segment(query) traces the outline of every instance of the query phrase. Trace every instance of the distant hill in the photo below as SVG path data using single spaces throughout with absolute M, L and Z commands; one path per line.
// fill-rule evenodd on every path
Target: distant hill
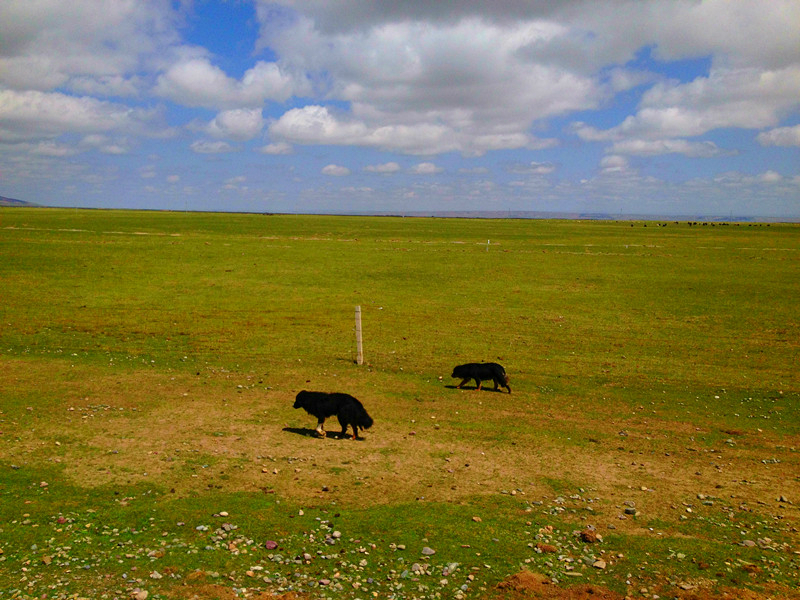
M 35 204 L 11 198 L 0 196 L 0 206 L 13 206 L 17 207 L 30 206 L 37 206 Z

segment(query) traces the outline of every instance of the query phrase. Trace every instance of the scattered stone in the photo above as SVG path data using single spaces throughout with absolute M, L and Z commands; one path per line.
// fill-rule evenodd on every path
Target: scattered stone
M 145 590 L 143 590 L 136 588 L 138 589 L 133 590 L 132 595 L 133 600 L 145 600 L 149 597 L 149 592 Z
M 272 550 L 277 548 L 278 547 L 278 543 L 274 541 L 270 540 L 269 540 L 265 542 L 265 548 L 269 550 Z
M 479 516 L 473 516 L 472 519 L 472 521 L 479 523 L 483 521 L 482 520 Z
M 741 545 L 747 547 L 755 547 L 756 545 L 756 543 L 754 541 L 750 540 L 745 540 L 741 542 Z
M 607 565 L 605 561 L 601 559 L 595 560 L 592 564 L 593 567 L 599 569 L 605 569 Z
M 429 547 L 425 546 L 422 550 L 421 553 L 426 556 L 430 556 L 434 554 L 435 554 L 435 550 Z
M 580 538 L 583 542 L 588 543 L 597 543 L 602 541 L 602 537 L 594 530 L 586 529 L 580 533 Z
M 541 543 L 537 543 L 536 547 L 540 552 L 545 553 L 554 553 L 558 552 L 558 548 L 553 545 L 543 543 L 539 542 Z

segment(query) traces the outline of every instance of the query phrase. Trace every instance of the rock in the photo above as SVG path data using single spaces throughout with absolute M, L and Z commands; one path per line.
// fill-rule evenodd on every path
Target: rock
M 449 576 L 456 571 L 459 565 L 459 563 L 455 562 L 451 563 L 447 563 L 449 564 L 444 568 L 442 573 L 443 577 L 447 577 Z
M 579 536 L 582 541 L 586 543 L 596 543 L 602 540 L 601 536 L 594 531 L 588 529 L 581 532 Z
M 779 499 L 777 500 L 781 503 L 784 503 L 791 504 L 791 502 L 788 498 L 788 497 L 784 495 L 780 495 Z
M 148 591 L 144 590 L 136 589 L 132 592 L 132 596 L 133 600 L 145 600 L 147 599 L 149 595 Z
M 605 569 L 607 565 L 605 561 L 601 559 L 595 560 L 592 564 L 593 567 L 599 569 Z
M 545 553 L 554 553 L 558 552 L 558 548 L 553 545 L 543 543 L 539 542 L 541 543 L 537 543 L 536 547 L 540 552 Z
M 756 545 L 756 543 L 754 541 L 750 540 L 745 540 L 741 542 L 741 545 L 747 547 L 755 547 Z
M 473 516 L 472 519 L 472 521 L 480 523 L 483 520 L 478 516 Z
M 422 550 L 421 553 L 426 556 L 430 556 L 434 554 L 435 554 L 435 550 L 429 547 L 425 546 Z
M 270 540 L 268 540 L 265 544 L 265 548 L 269 550 L 272 550 L 277 548 L 278 546 L 277 542 Z

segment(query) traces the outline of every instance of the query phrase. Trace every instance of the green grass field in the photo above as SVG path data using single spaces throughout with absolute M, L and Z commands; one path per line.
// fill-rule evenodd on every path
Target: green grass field
M 559 582 L 554 590 L 589 583 L 621 597 L 713 597 L 733 588 L 761 597 L 789 597 L 800 575 L 800 376 L 800 225 L 422 219 L 182 213 L 0 208 L 0 598 L 234 598 L 273 594 L 338 598 L 495 598 L 520 592 L 495 587 L 525 568 Z M 315 438 L 315 419 L 291 406 L 301 389 L 348 392 L 360 398 L 376 422 L 361 441 Z M 506 366 L 513 394 L 454 387 L 453 365 L 486 360 Z M 355 365 L 354 308 L 362 308 L 365 364 Z M 601 534 L 601 542 L 587 543 L 579 535 L 588 526 Z

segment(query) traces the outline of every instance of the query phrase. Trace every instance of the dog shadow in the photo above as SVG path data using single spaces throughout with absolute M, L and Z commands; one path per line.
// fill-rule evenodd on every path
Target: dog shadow
M 478 386 L 464 386 L 460 388 L 456 385 L 445 385 L 446 389 L 461 390 L 467 390 L 476 391 Z M 505 393 L 503 388 L 494 389 L 491 387 L 482 387 L 480 391 L 482 392 Z
M 283 428 L 284 433 L 285 432 L 291 433 L 302 436 L 315 438 L 319 437 L 315 429 L 308 428 L 287 427 Z
M 285 427 L 282 431 L 298 435 L 318 439 L 351 439 L 349 435 L 342 436 L 340 431 L 327 431 L 325 438 L 320 437 L 315 429 L 291 427 Z M 357 441 L 361 441 L 364 438 L 359 437 Z

